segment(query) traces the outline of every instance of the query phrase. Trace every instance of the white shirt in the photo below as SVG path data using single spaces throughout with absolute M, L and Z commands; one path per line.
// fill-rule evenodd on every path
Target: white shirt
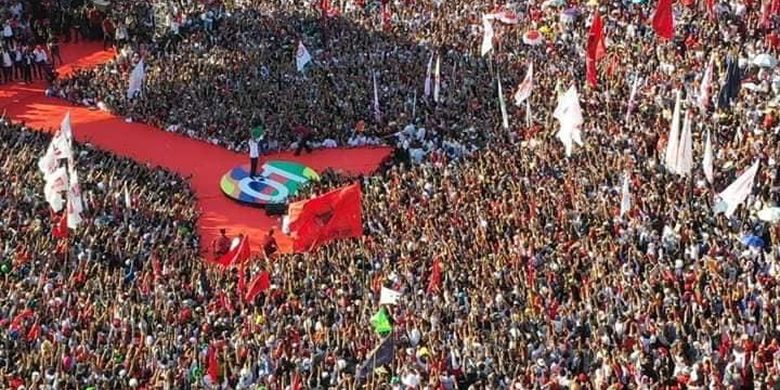
M 253 139 L 249 139 L 249 148 L 250 158 L 258 158 L 259 156 L 259 146 L 257 140 Z
M 13 61 L 9 52 L 3 52 L 2 55 L 2 66 L 5 67 L 10 67 L 13 65 Z
M 33 55 L 34 53 L 35 58 L 35 62 L 46 62 L 47 60 L 47 56 L 44 50 L 34 50 Z

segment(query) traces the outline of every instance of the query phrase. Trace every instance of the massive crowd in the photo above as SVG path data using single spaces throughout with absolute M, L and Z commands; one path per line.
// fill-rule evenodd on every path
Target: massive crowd
M 162 34 L 141 37 L 130 31 L 115 62 L 56 82 L 51 93 L 239 150 L 245 146 L 249 124 L 261 118 L 280 149 L 296 141 L 288 129 L 302 123 L 314 128 L 317 140 L 346 144 L 396 142 L 405 158 L 375 176 L 362 178 L 365 236 L 333 243 L 310 253 L 255 259 L 245 276 L 268 270 L 272 288 L 251 303 L 237 297 L 238 271 L 213 270 L 198 256 L 191 196 L 181 180 L 83 147 L 78 161 L 101 167 L 82 184 L 93 222 L 61 254 L 46 227 L 49 219 L 33 164 L 46 145 L 46 136 L 5 125 L 0 143 L 9 153 L 3 164 L 2 231 L 6 259 L 2 316 L 9 325 L 2 338 L 4 388 L 47 386 L 179 388 L 203 386 L 210 352 L 218 349 L 221 387 L 242 389 L 295 387 L 296 377 L 304 388 L 462 388 L 640 388 L 774 388 L 780 385 L 779 227 L 756 217 L 756 211 L 780 202 L 780 155 L 776 101 L 779 77 L 773 65 L 755 65 L 758 54 L 777 55 L 777 17 L 757 2 L 716 3 L 710 19 L 703 4 L 677 3 L 675 41 L 660 42 L 646 21 L 654 3 L 577 4 L 558 2 L 512 4 L 521 21 L 518 25 L 495 24 L 497 40 L 493 55 L 479 57 L 480 16 L 493 8 L 484 1 L 415 2 L 317 2 L 344 6 L 339 17 L 321 18 L 318 9 L 289 2 L 243 2 L 247 8 L 227 9 L 216 3 L 187 11 L 173 9 Z M 706 129 L 713 135 L 715 180 L 709 185 L 699 165 L 688 178 L 669 173 L 662 163 L 676 89 L 684 92 L 684 105 L 694 116 L 694 157 L 701 160 Z M 393 320 L 394 362 L 360 380 L 356 370 L 381 341 L 369 326 L 382 285 L 403 293 L 399 303 L 388 309 Z M 566 159 L 552 117 L 558 93 L 573 83 L 579 87 L 585 120 L 582 146 Z M 709 58 L 715 58 L 715 86 L 723 83 L 727 54 L 740 62 L 742 90 L 731 107 L 717 107 L 717 88 L 706 111 L 695 104 Z M 608 52 L 597 89 L 584 87 L 584 48 L 590 16 L 597 7 L 605 20 Z M 733 217 L 713 213 L 714 196 L 755 160 L 761 161 L 752 194 Z M 535 64 L 531 126 L 526 125 L 524 108 L 509 107 L 511 128 L 502 130 L 494 79 L 501 77 L 508 103 L 530 60 Z M 422 94 L 422 84 L 432 51 L 442 54 L 442 101 L 436 104 Z M 142 57 L 149 67 L 143 96 L 126 100 L 127 71 Z M 299 74 L 292 57 L 299 39 L 310 49 L 315 62 Z M 376 121 L 372 109 L 371 71 L 378 71 L 382 117 Z M 620 217 L 621 185 L 626 171 L 630 177 L 631 211 Z M 542 46 L 524 45 L 521 35 L 533 27 L 545 36 Z M 145 200 L 124 208 L 120 190 L 126 185 Z M 333 177 L 306 193 L 320 192 L 353 179 Z M 644 79 L 628 116 L 630 88 L 636 76 Z M 27 308 L 34 314 L 11 326 Z

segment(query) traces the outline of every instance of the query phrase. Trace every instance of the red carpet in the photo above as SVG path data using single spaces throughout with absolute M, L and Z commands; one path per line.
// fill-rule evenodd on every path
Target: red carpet
M 279 231 L 280 219 L 267 217 L 263 210 L 242 206 L 223 195 L 219 188 L 220 177 L 235 165 L 248 163 L 248 155 L 232 152 L 217 146 L 194 140 L 142 124 L 130 123 L 109 113 L 72 105 L 64 100 L 46 97 L 43 93 L 44 85 L 39 83 L 29 86 L 16 84 L 0 87 L 0 106 L 12 120 L 25 122 L 31 128 L 56 129 L 67 111 L 71 111 L 75 138 L 80 142 L 88 142 L 99 148 L 132 158 L 137 161 L 167 168 L 189 179 L 199 199 L 199 207 L 202 213 L 199 225 L 202 245 L 205 249 L 218 235 L 219 228 L 226 228 L 231 235 L 243 232 L 250 235 L 255 250 L 266 231 L 274 226 Z M 296 157 L 289 153 L 280 153 L 265 157 L 271 159 L 298 161 L 320 172 L 328 167 L 356 174 L 367 174 L 375 170 L 381 162 L 389 156 L 391 149 L 383 148 L 316 150 L 313 154 Z M 113 53 L 102 51 L 101 44 L 84 44 L 80 45 L 63 45 L 63 56 L 67 64 L 57 69 L 61 74 L 80 66 L 93 66 L 109 60 Z M 291 242 L 279 232 L 276 238 L 282 250 L 288 253 L 291 249 Z

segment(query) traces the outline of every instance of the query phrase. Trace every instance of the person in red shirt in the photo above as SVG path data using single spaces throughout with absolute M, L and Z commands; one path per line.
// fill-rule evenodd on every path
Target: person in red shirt
M 303 149 L 306 149 L 307 153 L 311 153 L 312 149 L 309 143 L 312 137 L 311 130 L 307 126 L 303 125 L 297 125 L 293 130 L 298 138 L 297 142 L 297 146 L 294 154 L 298 157 Z
M 215 241 L 213 250 L 216 255 L 220 256 L 228 252 L 230 249 L 231 240 L 226 236 L 226 229 L 220 229 L 220 236 Z

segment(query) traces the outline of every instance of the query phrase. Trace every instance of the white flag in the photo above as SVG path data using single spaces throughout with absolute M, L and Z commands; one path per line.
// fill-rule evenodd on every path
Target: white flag
M 390 305 L 396 305 L 402 294 L 399 292 L 382 286 L 380 294 L 380 299 L 379 304 L 381 305 L 385 304 Z
M 676 161 L 676 173 L 680 175 L 685 176 L 691 173 L 693 169 L 692 135 L 691 132 L 691 115 L 686 110 L 682 133 L 679 140 Z
M 718 200 L 714 208 L 714 214 L 723 213 L 729 218 L 733 214 L 741 203 L 749 196 L 752 191 L 753 183 L 759 167 L 759 160 L 756 160 L 751 167 L 744 172 L 730 185 L 718 195 Z
M 707 108 L 709 104 L 712 82 L 713 74 L 714 58 L 711 58 L 707 68 L 703 76 L 700 84 L 699 95 L 697 101 L 698 105 L 702 111 L 702 112 L 706 112 Z
M 492 42 L 494 37 L 494 32 L 491 23 L 488 18 L 482 17 L 483 25 L 483 38 L 481 46 L 481 56 L 485 56 L 488 52 L 492 50 L 493 46 Z
M 438 103 L 439 102 L 440 88 L 440 55 L 438 55 L 436 60 L 436 64 L 434 74 L 434 92 L 433 90 L 434 101 Z
M 81 214 L 84 210 L 82 197 L 80 189 L 80 185 L 78 181 L 78 177 L 75 167 L 71 167 L 69 174 L 69 186 L 67 196 L 68 196 L 68 200 L 72 205 L 73 212 L 77 214 Z
M 502 126 L 505 130 L 509 128 L 507 111 L 503 94 L 502 87 L 500 79 L 500 75 L 497 71 L 498 89 L 498 97 L 501 115 L 502 122 Z
M 630 206 L 631 202 L 630 203 L 629 180 L 629 173 L 625 172 L 623 180 L 621 195 L 620 216 L 624 216 L 630 210 Z
M 127 92 L 127 99 L 131 99 L 135 97 L 142 89 L 144 83 L 145 75 L 145 66 L 142 58 L 136 65 L 130 74 Z
M 580 128 L 583 122 L 582 112 L 579 103 L 579 99 L 576 88 L 572 85 L 560 98 L 553 115 L 560 122 L 560 129 L 556 136 L 564 145 L 567 157 L 571 156 L 574 142 L 580 146 L 583 144 L 581 139 Z
M 38 167 L 41 172 L 44 176 L 44 179 L 52 175 L 57 168 L 57 161 L 54 150 L 54 146 L 50 143 L 45 154 L 39 159 L 38 163 Z
M 76 211 L 77 209 L 76 202 L 80 202 L 80 195 L 78 198 L 69 191 L 68 190 L 67 211 L 67 224 L 68 228 L 73 229 L 77 229 L 80 224 L 81 224 L 82 220 L 80 213 Z
M 676 98 L 667 145 L 664 162 L 666 167 L 669 172 L 675 173 L 677 168 L 677 161 L 679 137 L 680 117 L 681 91 L 678 90 L 676 94 Z
M 631 112 L 635 103 L 635 98 L 638 91 L 639 86 L 643 79 L 637 75 L 634 79 L 631 89 L 625 119 L 626 124 L 628 124 L 630 117 Z
M 484 14 L 483 18 L 490 20 L 496 19 L 506 24 L 517 24 L 519 21 L 519 17 L 514 11 L 503 10 L 495 13 Z
M 61 193 L 62 192 L 67 190 L 69 182 L 66 168 L 64 166 L 58 168 L 50 175 L 46 179 L 44 187 L 44 194 L 45 198 L 55 212 L 61 211 L 63 207 L 63 203 Z
M 710 131 L 708 129 L 706 137 L 703 160 L 702 161 L 703 170 L 707 180 L 711 185 L 713 182 L 713 153 L 710 135 Z
M 299 44 L 296 53 L 296 59 L 297 71 L 302 72 L 304 68 L 312 59 L 308 51 L 302 42 L 303 41 L 299 41 Z
M 379 105 L 378 94 L 378 90 L 376 78 L 376 73 L 372 71 L 373 87 L 373 107 L 375 119 L 378 123 L 380 121 L 381 117 L 381 113 Z
M 66 159 L 70 160 L 72 157 L 72 132 L 70 111 L 68 111 L 61 123 L 60 130 L 56 132 L 51 141 L 50 148 L 52 149 L 53 157 L 56 160 Z
M 533 87 L 533 62 L 529 62 L 528 70 L 525 77 L 523 81 L 518 85 L 517 90 L 514 96 L 515 105 L 519 107 L 521 106 L 522 102 L 529 98 L 531 94 Z
M 424 94 L 426 97 L 430 96 L 431 92 L 431 78 L 432 70 L 433 58 L 433 54 L 432 52 L 427 66 L 426 79 L 425 77 L 424 90 Z

